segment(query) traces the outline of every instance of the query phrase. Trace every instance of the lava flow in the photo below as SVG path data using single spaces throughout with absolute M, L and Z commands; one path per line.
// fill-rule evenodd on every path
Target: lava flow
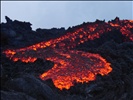
M 55 86 L 60 89 L 62 90 L 63 88 L 68 89 L 75 84 L 73 83 L 76 82 L 81 82 L 81 83 L 90 81 L 95 80 L 97 74 L 101 74 L 102 76 L 107 75 L 110 71 L 111 73 L 112 69 L 107 61 L 98 54 L 94 54 L 86 52 L 74 50 L 69 50 L 86 41 L 93 40 L 100 37 L 102 34 L 106 34 L 106 32 L 111 31 L 115 28 L 120 30 L 123 35 L 130 41 L 133 41 L 133 35 L 131 31 L 132 28 L 133 30 L 133 21 L 123 20 L 115 20 L 115 22 L 111 22 L 105 23 L 107 22 L 97 23 L 89 23 L 80 27 L 76 28 L 71 32 L 65 33 L 67 34 L 56 39 L 52 39 L 48 41 L 39 43 L 28 47 L 15 50 L 7 50 L 3 52 L 8 57 L 14 61 L 16 61 L 20 60 L 27 63 L 36 61 L 37 58 L 46 59 L 51 61 L 55 63 L 54 64 L 53 68 L 48 71 L 43 73 L 40 77 L 41 79 L 46 80 L 50 78 L 53 80 Z

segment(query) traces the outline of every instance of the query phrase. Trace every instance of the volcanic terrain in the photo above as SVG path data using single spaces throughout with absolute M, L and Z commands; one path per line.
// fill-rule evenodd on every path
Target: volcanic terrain
M 39 28 L 33 31 L 29 22 L 23 22 L 16 20 L 12 21 L 11 19 L 6 16 L 6 23 L 1 23 L 1 99 L 4 100 L 132 100 L 133 98 L 133 47 L 133 20 L 121 20 L 117 17 L 113 20 L 107 22 L 98 20 L 94 22 L 89 22 L 81 24 L 76 26 L 70 27 L 66 30 L 62 27 L 63 28 L 41 29 Z

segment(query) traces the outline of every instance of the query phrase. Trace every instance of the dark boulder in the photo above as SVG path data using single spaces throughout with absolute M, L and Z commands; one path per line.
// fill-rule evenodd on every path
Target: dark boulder
M 16 36 L 16 32 L 12 29 L 10 29 L 2 28 L 1 31 L 1 35 L 7 37 L 8 38 L 12 38 Z
M 31 96 L 39 100 L 59 100 L 56 95 L 49 86 L 48 86 L 42 82 L 38 79 L 33 76 L 29 75 L 24 75 L 21 77 L 13 79 L 8 82 L 7 81 L 7 86 L 8 88 L 19 92 L 23 92 L 26 93 L 26 94 Z
M 1 100 L 37 100 L 23 93 L 17 92 L 11 92 L 1 91 Z

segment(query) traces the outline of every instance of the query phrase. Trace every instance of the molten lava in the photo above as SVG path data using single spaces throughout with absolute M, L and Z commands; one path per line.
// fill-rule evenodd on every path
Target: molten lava
M 67 53 L 63 53 L 60 51 L 58 51 L 56 50 L 57 55 L 56 53 L 55 57 L 51 57 L 46 59 L 52 61 L 55 63 L 55 64 L 53 68 L 40 76 L 41 79 L 45 80 L 51 78 L 52 78 L 53 81 L 55 86 L 62 90 L 64 88 L 68 89 L 75 84 L 73 83 L 75 82 L 88 82 L 94 80 L 95 80 L 97 74 L 106 75 L 112 70 L 109 63 L 107 63 L 105 59 L 103 59 L 100 55 L 96 54 L 86 53 L 88 52 L 76 51 L 68 51 Z M 62 57 L 62 54 L 65 54 L 65 56 L 63 55 Z M 57 56 L 58 53 L 58 58 Z
M 71 32 L 65 33 L 67 34 L 56 39 L 52 39 L 48 41 L 39 43 L 28 47 L 15 50 L 7 50 L 3 52 L 8 57 L 14 61 L 16 61 L 20 60 L 27 63 L 36 61 L 37 58 L 46 59 L 51 61 L 55 63 L 54 64 L 53 68 L 48 71 L 43 73 L 40 77 L 41 79 L 46 80 L 50 78 L 53 80 L 55 86 L 60 89 L 62 90 L 63 88 L 68 89 L 72 86 L 73 86 L 75 82 L 81 82 L 81 83 L 95 80 L 97 74 L 101 74 L 102 76 L 107 75 L 110 71 L 111 73 L 112 69 L 107 61 L 98 54 L 94 54 L 86 52 L 74 50 L 69 50 L 86 41 L 93 40 L 100 37 L 101 35 L 113 30 L 115 27 L 115 29 L 119 29 L 124 36 L 130 41 L 133 41 L 133 32 L 130 30 L 133 29 L 133 21 L 129 20 L 117 20 L 113 22 L 103 23 L 89 23 L 80 27 L 76 28 Z

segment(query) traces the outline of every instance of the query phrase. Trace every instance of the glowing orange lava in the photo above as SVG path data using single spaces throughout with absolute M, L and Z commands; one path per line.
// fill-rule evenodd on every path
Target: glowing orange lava
M 68 54 L 64 53 L 67 55 L 71 55 L 70 59 L 65 56 L 62 56 L 60 54 L 61 51 L 58 51 L 58 55 L 60 55 L 61 56 L 56 57 L 47 58 L 47 60 L 53 61 L 55 64 L 53 68 L 40 76 L 41 79 L 45 80 L 51 78 L 52 78 L 53 81 L 55 86 L 62 90 L 63 88 L 68 89 L 75 84 L 73 83 L 75 82 L 79 82 L 84 83 L 82 82 L 87 82 L 95 80 L 97 74 L 106 75 L 113 70 L 112 69 L 109 63 L 106 62 L 106 60 L 102 58 L 99 54 L 93 54 L 85 52 L 79 51 L 70 51 L 66 53 Z
M 15 50 L 7 50 L 3 52 L 8 57 L 14 61 L 16 61 L 20 60 L 27 63 L 36 61 L 37 58 L 46 59 L 51 61 L 55 63 L 54 64 L 53 68 L 48 71 L 43 73 L 40 77 L 41 79 L 46 80 L 50 78 L 53 80 L 55 86 L 60 89 L 62 90 L 63 88 L 68 89 L 75 84 L 73 83 L 76 82 L 81 82 L 81 83 L 95 80 L 97 74 L 101 74 L 102 76 L 107 75 L 110 71 L 111 73 L 112 69 L 107 61 L 98 54 L 94 54 L 86 52 L 74 50 L 69 50 L 71 49 L 82 43 L 89 40 L 93 40 L 100 37 L 103 34 L 109 31 L 111 31 L 115 28 L 120 30 L 123 35 L 127 37 L 130 41 L 133 41 L 133 34 L 131 30 L 132 28 L 133 30 L 133 21 L 129 20 L 120 20 L 118 21 L 106 23 L 91 23 L 87 24 L 82 27 L 74 28 L 75 29 L 71 32 L 65 33 L 67 34 L 56 39 L 52 39 L 48 41 L 39 43 L 28 47 Z

